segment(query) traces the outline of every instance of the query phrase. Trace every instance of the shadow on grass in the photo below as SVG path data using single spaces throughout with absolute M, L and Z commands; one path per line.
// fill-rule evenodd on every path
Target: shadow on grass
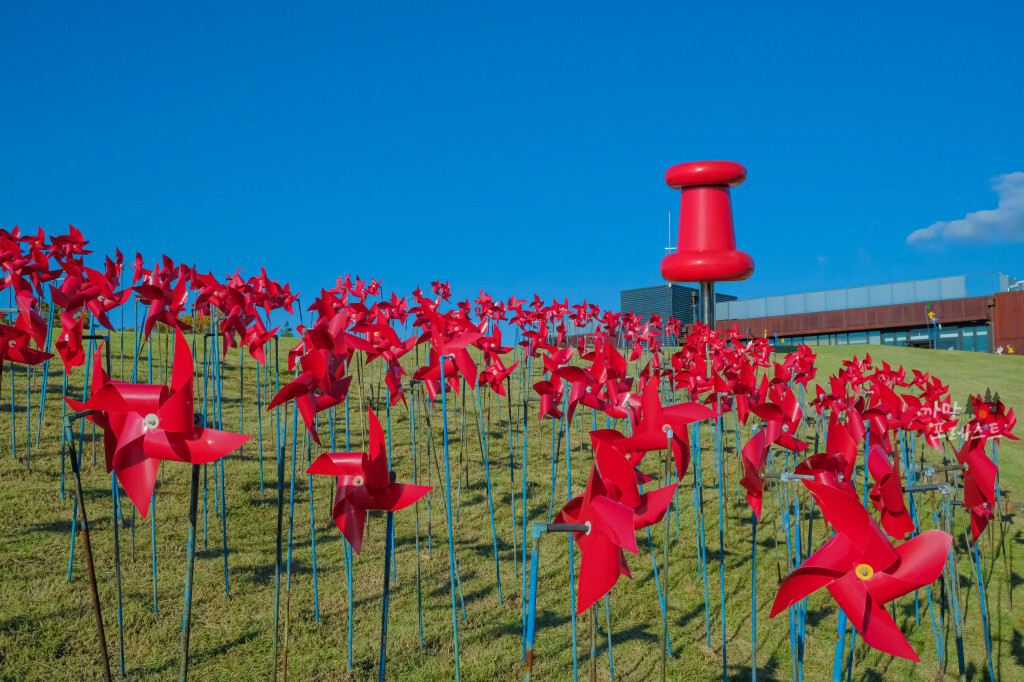
M 256 638 L 259 633 L 255 630 L 251 630 L 232 640 L 211 648 L 202 650 L 191 649 L 189 658 L 190 668 L 193 668 L 199 664 L 220 657 L 234 648 Z M 177 655 L 159 665 L 143 668 L 137 668 L 129 671 L 129 677 L 151 676 L 172 670 L 176 670 L 179 664 L 179 659 Z
M 764 665 L 756 669 L 756 676 L 758 680 L 764 680 L 768 682 L 772 682 L 783 679 L 779 675 L 778 662 L 774 653 Z M 749 665 L 744 666 L 740 665 L 728 665 L 728 675 L 726 679 L 730 682 L 740 682 L 752 679 L 751 670 Z

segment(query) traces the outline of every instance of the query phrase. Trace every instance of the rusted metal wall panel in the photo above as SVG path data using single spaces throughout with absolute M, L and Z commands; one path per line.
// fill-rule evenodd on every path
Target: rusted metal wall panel
M 993 294 L 994 302 L 993 337 L 994 347 L 1013 347 L 1016 354 L 1024 354 L 1024 291 L 1015 291 Z
M 924 303 L 906 303 L 841 310 L 778 316 L 766 316 L 737 320 L 720 320 L 717 326 L 730 329 L 735 323 L 743 333 L 749 328 L 757 336 L 765 330 L 770 334 L 777 333 L 781 336 L 838 333 L 874 329 L 924 327 L 927 323 L 927 309 Z M 988 304 L 992 297 L 984 296 L 968 298 L 932 302 L 932 308 L 940 323 L 955 323 L 991 319 L 992 312 Z M 1018 297 L 1015 304 L 1007 304 L 1008 315 L 1012 317 L 1011 305 L 1016 307 L 1016 339 L 1024 335 L 1024 322 L 1019 321 L 1024 309 L 1024 297 Z M 1015 296 L 1024 292 L 1011 292 L 1007 294 L 996 294 L 997 297 Z

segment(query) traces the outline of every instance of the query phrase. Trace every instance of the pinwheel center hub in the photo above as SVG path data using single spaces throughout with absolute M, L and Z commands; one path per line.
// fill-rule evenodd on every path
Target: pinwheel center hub
M 867 580 L 873 577 L 874 571 L 872 567 L 868 564 L 859 564 L 855 569 L 856 576 L 862 580 Z
M 159 427 L 159 419 L 156 414 L 150 413 L 145 416 L 144 420 L 144 424 L 146 429 L 155 429 Z
M 592 529 L 592 524 L 589 520 L 585 522 L 586 529 L 585 534 L 588 535 L 590 534 Z
M 363 476 L 358 475 L 354 478 L 353 482 L 355 486 L 363 486 L 365 482 Z

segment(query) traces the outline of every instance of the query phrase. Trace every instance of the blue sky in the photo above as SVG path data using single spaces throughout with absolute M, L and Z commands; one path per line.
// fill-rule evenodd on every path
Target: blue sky
M 101 252 L 141 251 L 150 263 L 164 253 L 218 274 L 238 269 L 254 275 L 260 266 L 303 292 L 305 301 L 346 272 L 383 279 L 385 288 L 405 292 L 439 277 L 451 280 L 455 294 L 567 296 L 617 308 L 619 289 L 656 284 L 679 194 L 664 185 L 664 170 L 685 160 L 730 159 L 747 165 L 748 181 L 732 193 L 738 242 L 756 261 L 752 279 L 718 289 L 744 297 L 988 270 L 1024 277 L 1024 174 L 1021 77 L 1023 11 L 1019 2 L 979 6 L 815 4 L 785 8 L 775 3 L 290 3 L 179 3 L 7 4 L 0 11 L 0 94 L 0 226 L 58 230 L 73 222 Z

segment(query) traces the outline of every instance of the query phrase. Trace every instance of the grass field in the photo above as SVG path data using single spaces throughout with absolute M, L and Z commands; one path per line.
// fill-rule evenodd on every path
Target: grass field
M 81 542 L 76 547 L 71 582 L 67 582 L 74 483 L 67 466 L 66 495 L 61 497 L 60 416 L 61 369 L 56 361 L 50 366 L 49 393 L 38 447 L 34 442 L 41 372 L 33 376 L 31 471 L 26 468 L 26 370 L 4 367 L 0 415 L 8 415 L 13 381 L 16 459 L 9 454 L 11 421 L 0 417 L 0 591 L 0 680 L 99 680 L 99 656 Z M 209 466 L 205 516 L 200 490 L 200 532 L 195 572 L 191 670 L 195 680 L 264 680 L 271 679 L 275 559 L 276 489 L 273 414 L 263 412 L 263 489 L 256 438 L 225 461 L 230 597 L 226 596 L 220 515 L 214 508 L 214 466 Z M 510 487 L 507 404 L 484 394 L 484 419 L 497 525 L 501 575 L 499 601 L 484 473 L 472 402 L 449 394 L 448 413 L 453 493 L 459 511 L 454 536 L 467 618 L 459 611 L 460 668 L 464 680 L 502 680 L 522 677 L 520 626 L 522 567 L 513 548 L 512 493 L 520 513 L 521 470 Z M 293 479 L 291 412 L 289 408 L 286 492 L 295 484 L 290 592 L 281 599 L 289 604 L 288 673 L 295 680 L 362 680 L 376 677 L 383 574 L 384 514 L 370 514 L 362 554 L 354 560 L 353 668 L 348 672 L 349 599 L 340 534 L 330 516 L 331 484 L 324 476 L 309 483 L 301 424 Z M 429 501 L 395 514 L 397 580 L 391 588 L 388 676 L 394 680 L 446 680 L 455 677 L 444 493 L 439 399 L 428 432 L 421 405 L 417 405 L 417 477 L 437 487 Z M 125 665 L 129 679 L 175 679 L 184 590 L 189 466 L 163 463 L 155 496 L 157 610 L 154 614 L 151 522 L 131 513 L 129 499 L 121 497 L 128 526 L 121 529 Z M 709 601 L 697 571 L 694 510 L 690 476 L 681 484 L 678 515 L 673 515 L 668 597 L 673 658 L 668 662 L 669 680 L 721 679 L 722 612 L 719 605 L 718 500 L 712 457 L 703 458 Z M 1024 407 L 1024 358 L 882 347 L 818 347 L 818 380 L 823 380 L 855 353 L 931 372 L 950 384 L 953 398 L 963 405 L 971 392 L 997 391 L 1008 407 Z M 610 595 L 615 680 L 653 680 L 660 672 L 660 615 L 648 541 L 639 534 L 640 554 L 628 558 L 634 579 L 621 579 Z M 725 628 L 730 679 L 751 677 L 751 525 L 749 509 L 736 493 L 737 457 L 731 432 L 725 440 Z M 1022 577 L 1012 563 L 1024 536 L 1019 514 L 1006 513 L 1004 536 L 993 522 L 980 544 L 997 678 L 1024 680 L 1024 623 L 1011 602 Z M 760 680 L 791 679 L 789 624 L 785 615 L 769 621 L 768 612 L 786 564 L 779 506 L 767 489 L 764 516 L 757 533 L 757 675 Z M 541 561 L 535 679 L 572 679 L 568 538 L 555 535 L 544 540 Z M 111 481 L 103 466 L 102 441 L 84 430 L 83 481 L 112 666 L 119 665 Z M 915 664 L 875 652 L 856 641 L 853 680 L 935 680 L 940 667 L 923 590 L 920 625 L 915 625 L 913 596 L 897 600 L 896 618 L 923 660 Z M 804 680 L 830 679 L 838 608 L 823 590 L 809 598 Z M 529 420 L 528 488 L 530 522 L 546 521 L 552 499 L 551 422 L 539 426 L 534 413 Z M 986 679 L 987 669 L 978 590 L 964 551 L 963 516 L 956 517 L 969 679 Z M 239 354 L 233 349 L 224 365 L 224 429 L 238 430 L 243 395 L 245 433 L 257 434 L 254 363 L 246 356 L 243 391 L 239 384 Z M 371 365 L 350 397 L 352 450 L 363 449 L 360 406 L 372 403 L 384 423 L 387 412 L 377 386 L 379 368 Z M 400 405 L 390 411 L 394 468 L 400 481 L 413 481 L 410 412 Z M 582 410 L 570 433 L 572 494 L 580 494 L 589 470 L 591 413 Z M 1024 484 L 1020 444 L 1004 440 L 999 452 L 1003 497 L 1016 504 Z M 598 631 L 598 677 L 609 679 L 606 618 L 601 608 Z M 589 676 L 589 617 L 578 618 L 580 675 Z M 568 498 L 563 441 L 553 495 L 555 512 Z M 957 666 L 949 617 L 945 618 L 947 676 L 955 680 Z M 417 536 L 423 611 L 422 648 L 417 623 Z M 346 440 L 344 409 L 338 409 L 333 426 L 340 451 Z M 165 345 L 154 343 L 154 381 L 161 381 Z M 312 530 L 315 534 L 319 623 L 315 615 Z M 923 526 L 930 529 L 933 503 L 922 494 Z M 82 395 L 82 370 L 72 375 L 69 394 Z M 824 540 L 826 531 L 819 516 L 814 522 L 814 547 Z M 119 340 L 114 338 L 113 376 L 120 379 Z M 652 534 L 660 567 L 662 527 Z M 202 371 L 195 381 L 202 405 Z M 713 447 L 705 428 L 703 452 Z

